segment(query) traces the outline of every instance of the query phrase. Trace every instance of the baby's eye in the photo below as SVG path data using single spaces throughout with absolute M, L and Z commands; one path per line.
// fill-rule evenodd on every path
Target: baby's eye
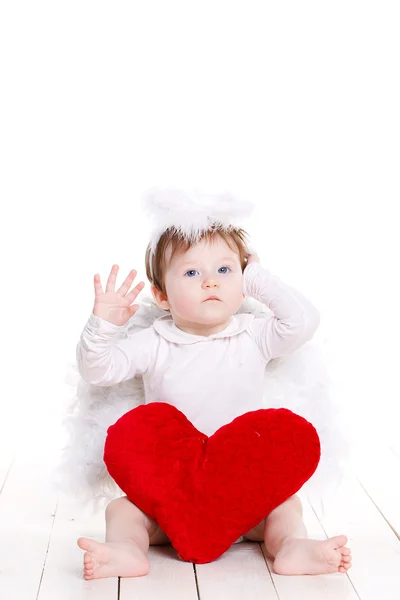
M 186 272 L 185 275 L 187 275 L 189 273 L 195 273 L 198 271 L 194 270 L 190 270 Z M 230 268 L 225 266 L 224 266 L 219 269 L 226 269 L 230 270 Z M 191 277 L 190 274 L 189 277 Z

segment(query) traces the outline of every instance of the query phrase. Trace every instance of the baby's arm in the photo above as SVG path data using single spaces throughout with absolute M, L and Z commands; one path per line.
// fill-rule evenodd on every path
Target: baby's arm
M 258 263 L 254 262 L 248 265 L 244 272 L 244 292 L 247 296 L 251 296 L 269 307 L 275 316 L 254 319 L 251 324 L 250 329 L 265 361 L 288 353 L 297 349 L 312 338 L 320 323 L 320 315 L 318 310 L 308 299 L 295 289 L 287 285 Z
M 89 383 L 101 386 L 109 386 L 132 378 L 136 375 L 145 372 L 150 365 L 152 352 L 156 338 L 156 333 L 152 327 L 131 334 L 121 339 L 120 337 L 122 326 L 115 325 L 91 313 L 89 318 L 81 334 L 80 340 L 76 349 L 76 355 L 78 370 L 83 379 Z

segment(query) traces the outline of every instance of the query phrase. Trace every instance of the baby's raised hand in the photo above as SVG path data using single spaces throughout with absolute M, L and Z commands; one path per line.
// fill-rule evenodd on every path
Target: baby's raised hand
M 104 292 L 100 281 L 100 277 L 97 273 L 94 277 L 95 300 L 93 310 L 94 315 L 116 325 L 122 326 L 135 314 L 140 305 L 135 304 L 131 305 L 145 285 L 145 282 L 140 282 L 131 292 L 127 293 L 132 283 L 136 276 L 137 271 L 132 269 L 119 289 L 115 292 L 115 286 L 119 265 L 113 265 L 107 282 L 106 291 Z

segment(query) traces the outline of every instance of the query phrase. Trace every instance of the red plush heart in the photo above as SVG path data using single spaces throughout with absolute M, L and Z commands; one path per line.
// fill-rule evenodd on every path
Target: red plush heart
M 111 476 L 132 502 L 158 523 L 182 558 L 197 564 L 210 562 L 222 555 L 238 538 L 262 521 L 272 510 L 298 491 L 314 472 L 320 459 L 320 442 L 315 428 L 303 418 L 286 409 L 261 409 L 239 416 L 209 437 L 196 429 L 183 413 L 171 405 L 163 402 L 155 402 L 145 405 L 140 405 L 127 413 L 108 429 L 104 454 L 104 461 Z

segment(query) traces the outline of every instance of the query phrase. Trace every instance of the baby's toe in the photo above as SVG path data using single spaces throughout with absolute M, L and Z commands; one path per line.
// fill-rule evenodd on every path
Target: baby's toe
M 84 576 L 87 578 L 92 578 L 94 570 L 93 558 L 90 553 L 85 553 L 84 558 Z
M 351 562 L 351 557 L 350 555 L 348 556 L 342 556 L 342 562 L 345 563 Z
M 92 578 L 93 574 L 93 569 L 88 569 L 84 568 L 84 577 L 88 578 Z

